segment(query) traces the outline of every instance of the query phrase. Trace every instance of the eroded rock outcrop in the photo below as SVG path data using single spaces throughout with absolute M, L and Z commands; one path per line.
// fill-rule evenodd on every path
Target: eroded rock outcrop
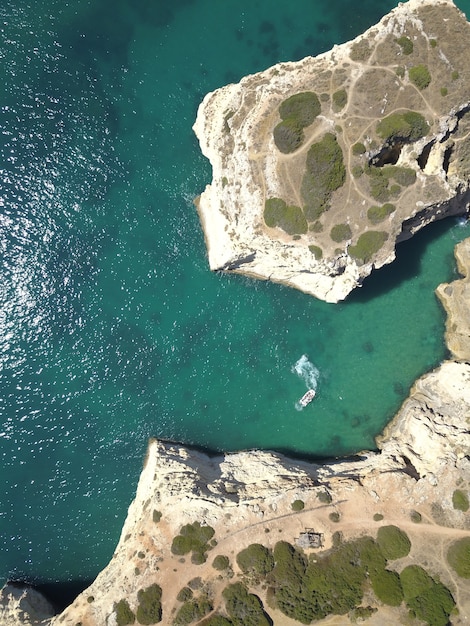
M 3 626 L 16 626 L 20 625 L 33 626 L 48 623 L 49 619 L 54 616 L 56 612 L 52 604 L 38 591 L 28 585 L 17 583 L 7 583 L 0 591 L 0 624 Z
M 395 259 L 395 245 L 436 219 L 466 213 L 469 201 L 470 145 L 467 138 L 470 130 L 469 97 L 470 70 L 465 56 L 470 44 L 470 24 L 450 0 L 412 0 L 400 5 L 360 37 L 315 58 L 309 57 L 294 63 L 282 63 L 208 94 L 200 107 L 194 128 L 203 152 L 213 166 L 213 179 L 197 202 L 212 269 L 237 272 L 286 284 L 330 302 L 341 300 L 373 270 Z

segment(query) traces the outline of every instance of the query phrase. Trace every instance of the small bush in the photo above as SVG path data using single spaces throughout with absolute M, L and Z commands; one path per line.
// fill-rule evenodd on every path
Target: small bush
M 309 226 L 309 230 L 312 232 L 316 232 L 316 233 L 324 231 L 323 230 L 323 224 L 319 221 L 317 221 L 315 222 Z
M 227 556 L 223 555 L 217 555 L 214 559 L 212 563 L 212 565 L 216 570 L 221 571 L 225 570 L 229 567 L 230 563 L 229 559 Z
M 370 262 L 372 258 L 380 249 L 388 238 L 388 234 L 386 232 L 378 231 L 366 231 L 365 233 L 361 234 L 355 246 L 350 246 L 348 249 L 350 256 L 358 262 L 362 264 Z
M 333 103 L 334 107 L 333 108 L 338 111 L 342 109 L 346 106 L 348 98 L 347 93 L 345 89 L 341 89 L 333 93 L 332 100 L 333 98 Z
M 237 555 L 236 560 L 238 565 L 244 574 L 253 574 L 263 576 L 270 572 L 274 566 L 274 561 L 272 551 L 261 544 L 255 543 L 240 551 Z
M 459 72 L 455 70 L 454 70 L 451 75 L 452 80 L 457 80 L 459 77 Z
M 363 168 L 359 165 L 355 165 L 351 168 L 351 172 L 354 178 L 359 178 L 364 172 Z
M 463 490 L 458 489 L 453 492 L 452 498 L 453 508 L 461 511 L 466 512 L 469 508 L 469 500 L 467 495 Z
M 420 64 L 409 69 L 408 74 L 411 81 L 418 89 L 423 90 L 428 87 L 431 81 L 431 75 L 426 65 Z
M 136 616 L 139 623 L 145 626 L 155 624 L 161 621 L 162 615 L 162 607 L 161 603 L 162 591 L 158 584 L 153 584 L 145 589 L 142 589 L 138 591 L 137 597 L 139 604 L 137 608 Z
M 392 560 L 407 556 L 411 547 L 411 543 L 406 533 L 396 526 L 391 525 L 379 528 L 377 535 L 377 542 L 383 554 L 387 560 Z
M 332 498 L 330 494 L 328 492 L 324 491 L 317 493 L 317 497 L 320 501 L 321 502 L 325 504 L 329 504 L 332 502 Z
M 298 149 L 302 144 L 304 140 L 304 135 L 302 127 L 295 119 L 288 118 L 277 124 L 273 131 L 273 137 L 275 144 L 279 151 L 285 154 L 291 153 Z
M 433 48 L 437 47 L 437 43 L 436 39 L 430 39 L 430 43 L 429 41 L 431 47 Z
M 376 521 L 380 521 L 384 519 L 384 517 L 383 515 L 379 513 L 375 513 L 373 517 L 373 520 Z
M 323 254 L 322 250 L 319 246 L 313 245 L 309 245 L 308 247 L 309 251 L 313 254 L 316 260 L 318 260 L 322 258 Z
M 211 549 L 209 542 L 212 538 L 214 534 L 214 529 L 206 525 L 202 525 L 197 521 L 192 524 L 188 524 L 182 527 L 179 534 L 173 540 L 171 548 L 171 552 L 176 555 L 181 556 L 192 552 L 192 563 L 203 563 L 206 559 L 206 552 Z
M 429 127 L 423 115 L 417 112 L 411 111 L 406 111 L 402 113 L 395 112 L 391 114 L 380 121 L 377 126 L 377 134 L 383 139 L 388 141 L 392 140 L 415 141 L 425 136 L 429 132 Z
M 293 501 L 291 505 L 292 510 L 298 512 L 303 510 L 305 506 L 304 502 L 302 500 L 298 499 L 298 500 Z
M 413 51 L 413 42 L 408 37 L 404 36 L 403 36 L 396 40 L 396 41 L 400 46 L 404 55 L 410 55 Z
M 321 105 L 317 95 L 313 92 L 301 92 L 288 98 L 279 105 L 279 113 L 282 120 L 290 119 L 294 119 L 301 127 L 305 127 L 313 123 L 315 119 L 321 111 Z
M 266 225 L 271 228 L 276 227 L 280 228 L 290 235 L 301 234 L 305 234 L 308 230 L 308 225 L 304 215 L 300 207 L 287 205 L 284 200 L 277 198 L 271 198 L 265 201 L 264 218 Z
M 130 608 L 129 604 L 126 599 L 123 599 L 118 602 L 114 604 L 114 610 L 116 614 L 116 620 L 117 626 L 127 626 L 135 623 L 135 615 Z
M 161 520 L 162 514 L 160 511 L 154 510 L 153 511 L 153 520 L 156 524 L 157 523 Z
M 213 606 L 205 596 L 201 596 L 200 598 L 194 599 L 184 603 L 177 612 L 173 622 L 174 626 L 184 626 L 200 620 L 206 615 L 213 610 Z
M 336 523 L 340 521 L 340 514 L 337 512 L 332 512 L 329 514 L 329 518 L 332 522 Z
M 363 154 L 366 152 L 366 148 L 364 144 L 358 142 L 354 144 L 353 143 L 352 150 L 353 155 L 358 156 Z
M 381 206 L 373 206 L 368 209 L 367 215 L 370 222 L 375 225 L 383 221 L 392 213 L 397 209 L 392 203 L 387 203 Z
M 330 232 L 330 236 L 333 241 L 337 243 L 351 239 L 352 233 L 350 226 L 347 223 L 337 224 L 337 225 L 333 226 Z
M 419 523 L 422 521 L 422 517 L 420 513 L 414 510 L 410 512 L 410 518 L 413 523 Z
M 178 601 L 183 603 L 188 601 L 189 600 L 193 597 L 193 592 L 189 587 L 185 586 L 178 593 L 176 597 Z
M 441 87 L 440 90 L 440 95 L 444 97 L 448 95 L 448 89 L 445 87 Z
M 395 70 L 396 75 L 400 78 L 404 78 L 405 74 L 405 68 L 402 66 L 397 66 Z
M 403 600 L 403 591 L 399 576 L 396 572 L 384 569 L 371 575 L 371 580 L 372 588 L 375 594 L 380 601 L 390 606 L 399 606 Z
M 461 578 L 470 578 L 470 537 L 465 537 L 465 538 L 458 540 L 451 544 L 447 553 L 447 559 L 450 565 Z

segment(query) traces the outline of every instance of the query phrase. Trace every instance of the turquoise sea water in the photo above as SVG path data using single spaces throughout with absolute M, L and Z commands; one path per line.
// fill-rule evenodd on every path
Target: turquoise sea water
M 0 456 L 3 470 L 0 497 L 0 577 L 47 581 L 83 580 L 95 576 L 110 558 L 135 489 L 149 435 L 221 450 L 259 447 L 318 457 L 349 454 L 374 445 L 374 438 L 399 407 L 415 378 L 444 359 L 443 315 L 433 292 L 438 283 L 456 277 L 452 246 L 470 233 L 470 227 L 450 221 L 435 225 L 398 249 L 398 261 L 369 279 L 346 303 L 331 306 L 288 288 L 209 272 L 201 229 L 192 202 L 210 180 L 210 166 L 200 154 L 191 129 L 199 103 L 206 92 L 277 62 L 319 53 L 358 34 L 391 9 L 395 2 L 248 0 L 111 1 L 5 0 L 0 8 L 2 27 L 0 101 L 0 238 L 2 271 L 0 279 Z M 295 403 L 305 391 L 308 376 L 314 376 L 318 397 L 306 410 L 298 411 Z M 461 0 L 458 5 L 470 15 L 470 0 Z

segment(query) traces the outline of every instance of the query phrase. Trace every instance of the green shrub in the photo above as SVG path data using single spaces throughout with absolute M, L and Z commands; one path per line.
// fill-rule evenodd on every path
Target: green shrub
M 136 616 L 139 623 L 145 626 L 155 624 L 161 621 L 162 617 L 162 607 L 161 603 L 162 591 L 158 584 L 153 584 L 145 589 L 142 589 L 138 591 L 137 597 L 139 604 L 137 608 Z
M 403 78 L 405 75 L 405 68 L 402 66 L 397 66 L 395 70 L 396 75 L 401 78 Z
M 457 488 L 453 493 L 452 497 L 452 501 L 454 509 L 459 510 L 465 512 L 469 509 L 469 500 L 467 494 L 463 491 Z
M 399 606 L 403 600 L 403 591 L 399 576 L 396 572 L 384 569 L 379 572 L 374 572 L 371 577 L 371 582 L 372 588 L 375 594 L 380 601 L 390 606 Z
M 374 614 L 379 609 L 369 606 L 365 607 L 361 606 L 352 610 L 350 614 L 351 621 L 354 623 L 359 620 L 366 620 Z
M 428 124 L 422 114 L 412 111 L 407 111 L 400 113 L 393 113 L 381 120 L 378 124 L 376 129 L 379 136 L 383 139 L 388 141 L 397 139 L 400 140 L 413 142 L 425 136 L 429 130 Z
M 378 231 L 366 231 L 365 233 L 361 234 L 355 246 L 349 246 L 348 252 L 352 258 L 362 264 L 370 262 L 372 258 L 380 249 L 388 238 L 388 234 L 386 232 Z
M 413 42 L 408 37 L 404 36 L 400 37 L 396 41 L 400 46 L 404 55 L 410 55 L 413 51 Z
M 309 226 L 309 231 L 316 232 L 316 233 L 324 231 L 323 230 L 323 224 L 319 221 L 317 221 L 315 222 Z
M 287 205 L 284 200 L 277 198 L 270 198 L 265 201 L 264 218 L 266 225 L 271 228 L 276 227 L 280 228 L 290 235 L 301 234 L 305 234 L 308 229 L 307 221 L 300 207 Z
M 411 521 L 415 523 L 419 523 L 422 521 L 422 517 L 420 513 L 414 510 L 413 509 L 410 513 L 410 517 Z
M 363 154 L 366 152 L 366 148 L 364 144 L 359 142 L 358 142 L 354 144 L 353 143 L 352 150 L 353 155 L 358 156 Z
M 321 105 L 317 95 L 313 92 L 301 92 L 288 98 L 279 105 L 279 113 L 282 120 L 291 119 L 295 120 L 299 125 L 301 127 L 305 127 L 313 123 L 315 119 L 321 111 Z
M 451 75 L 452 80 L 457 80 L 459 77 L 459 72 L 455 70 L 454 70 Z
M 304 509 L 305 507 L 305 505 L 303 501 L 299 499 L 294 501 L 293 501 L 291 505 L 292 510 L 298 512 Z
M 447 559 L 450 565 L 461 578 L 470 578 L 470 537 L 466 537 L 452 543 L 447 552 Z
M 338 111 L 342 109 L 346 106 L 348 98 L 347 93 L 345 89 L 341 89 L 335 92 L 334 92 L 332 97 L 333 101 L 334 109 L 338 110 Z
M 216 614 L 207 618 L 200 622 L 200 626 L 232 626 L 232 622 L 226 618 L 220 615 Z
M 225 603 L 226 609 L 233 626 L 272 626 L 272 621 L 265 612 L 263 605 L 258 596 L 249 593 L 245 586 L 240 583 L 235 583 L 225 588 L 222 593 Z
M 430 42 L 431 47 L 433 48 L 437 47 L 437 43 L 436 39 L 430 39 L 429 44 Z
M 359 165 L 355 165 L 351 168 L 351 172 L 354 178 L 359 178 L 364 172 L 363 168 Z
M 332 502 L 332 498 L 330 494 L 326 491 L 322 491 L 317 494 L 317 497 L 320 501 L 321 502 L 325 504 L 329 504 Z
M 411 547 L 411 543 L 406 533 L 396 526 L 392 525 L 380 527 L 377 534 L 377 542 L 384 556 L 388 560 L 394 560 L 408 555 Z
M 162 514 L 160 511 L 154 510 L 153 511 L 153 520 L 156 524 L 157 523 L 161 520 Z
M 278 541 L 274 547 L 273 554 L 275 565 L 269 576 L 269 583 L 276 588 L 285 587 L 291 589 L 295 589 L 300 588 L 307 565 L 307 560 L 303 554 L 288 542 L 284 541 Z
M 287 118 L 276 125 L 273 131 L 273 137 L 275 144 L 279 151 L 285 154 L 291 153 L 298 149 L 302 144 L 304 140 L 304 135 L 302 127 L 295 119 Z
M 274 566 L 274 561 L 272 551 L 261 544 L 255 543 L 240 551 L 237 555 L 236 560 L 238 565 L 244 574 L 253 574 L 263 576 L 272 570 Z
M 329 514 L 329 518 L 332 522 L 336 523 L 340 521 L 340 516 L 339 512 L 332 512 Z
M 376 521 L 380 521 L 384 519 L 384 517 L 383 515 L 379 513 L 375 513 L 373 516 L 373 520 Z
M 322 258 L 323 254 L 322 250 L 319 246 L 313 245 L 309 245 L 308 247 L 309 251 L 313 254 L 316 260 L 318 260 Z
M 397 209 L 392 203 L 387 203 L 381 206 L 373 206 L 368 209 L 367 214 L 368 218 L 373 225 L 378 224 L 384 220 L 392 213 Z
M 192 524 L 188 524 L 182 527 L 179 534 L 173 540 L 171 550 L 173 554 L 181 556 L 192 552 L 192 562 L 198 564 L 205 562 L 206 558 L 206 552 L 212 548 L 209 542 L 212 538 L 214 534 L 214 529 L 206 525 L 202 525 L 197 521 Z
M 428 87 L 431 81 L 431 75 L 426 65 L 420 64 L 409 69 L 408 74 L 411 81 L 418 89 L 423 90 Z
M 416 172 L 414 169 L 406 167 L 391 165 L 387 165 L 382 168 L 383 175 L 390 179 L 391 178 L 395 180 L 399 184 L 403 186 L 409 186 L 415 183 L 416 179 Z
M 189 587 L 185 586 L 178 593 L 176 597 L 178 601 L 183 603 L 188 601 L 189 600 L 193 597 L 193 592 Z
M 407 567 L 401 572 L 400 577 L 405 601 L 413 616 L 424 621 L 431 626 L 447 626 L 449 621 L 449 617 L 455 606 L 454 600 L 449 590 L 441 583 L 436 581 L 422 568 L 416 565 L 412 565 Z
M 214 559 L 212 563 L 212 565 L 216 570 L 221 571 L 225 570 L 229 567 L 230 563 L 229 559 L 227 556 L 223 555 L 217 555 Z
M 214 609 L 210 601 L 204 596 L 200 597 L 184 603 L 177 612 L 173 622 L 174 626 L 185 626 L 201 619 Z
M 444 97 L 448 95 L 448 89 L 445 87 L 441 87 L 440 90 L 441 96 L 443 96 Z
M 333 226 L 330 232 L 330 236 L 333 241 L 339 243 L 350 239 L 352 235 L 351 229 L 349 225 L 345 223 L 337 224 L 337 225 Z
M 346 171 L 344 166 L 342 150 L 332 133 L 326 133 L 321 141 L 312 144 L 307 153 L 306 170 L 302 180 L 301 193 L 304 203 L 304 212 L 308 221 L 314 221 L 319 218 L 322 213 L 329 208 L 329 204 L 332 192 L 344 185 Z
M 369 58 L 371 54 L 371 50 L 368 43 L 366 39 L 362 39 L 361 41 L 353 43 L 351 47 L 350 56 L 351 60 L 356 61 L 365 61 Z
M 130 608 L 129 604 L 126 599 L 123 599 L 118 602 L 114 604 L 114 610 L 116 614 L 116 620 L 117 626 L 127 626 L 135 623 L 135 615 Z

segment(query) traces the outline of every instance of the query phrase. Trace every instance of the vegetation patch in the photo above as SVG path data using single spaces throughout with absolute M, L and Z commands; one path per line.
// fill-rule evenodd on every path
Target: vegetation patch
M 431 81 L 431 75 L 426 65 L 422 64 L 418 65 L 410 68 L 408 73 L 410 80 L 418 89 L 423 90 L 428 87 Z
M 317 499 L 318 497 L 319 501 L 325 504 L 329 504 L 332 502 L 332 498 L 330 494 L 326 491 L 322 491 L 317 494 Z
M 373 165 L 369 165 L 365 170 L 370 180 L 370 192 L 373 197 L 380 201 L 386 201 L 391 196 L 397 195 L 401 189 L 400 185 L 405 186 L 411 186 L 416 180 L 416 171 L 410 168 L 391 165 L 386 165 L 382 167 L 377 167 Z M 398 184 L 394 185 L 390 184 L 393 179 Z
M 185 602 L 179 609 L 173 621 L 174 626 L 185 626 L 193 622 L 201 620 L 202 618 L 213 610 L 213 606 L 206 596 L 200 596 L 202 597 Z
M 351 60 L 356 61 L 365 61 L 369 58 L 371 54 L 371 50 L 368 43 L 365 38 L 360 41 L 354 43 L 351 47 L 350 56 Z
M 153 510 L 153 514 L 152 517 L 154 522 L 157 523 L 161 520 L 162 514 L 161 512 L 157 510 Z
M 381 120 L 378 124 L 376 130 L 378 135 L 383 139 L 387 141 L 394 140 L 398 140 L 410 142 L 414 142 L 423 137 L 429 132 L 429 126 L 422 114 L 414 111 L 405 111 L 400 113 L 393 113 Z
M 302 511 L 305 507 L 305 505 L 303 501 L 299 499 L 294 501 L 293 501 L 291 505 L 292 510 L 297 512 Z
M 411 547 L 411 543 L 406 533 L 396 526 L 392 525 L 380 527 L 377 534 L 377 542 L 379 545 L 382 552 L 386 559 L 392 560 L 404 557 L 408 555 Z
M 135 623 L 135 615 L 131 609 L 127 600 L 122 598 L 120 601 L 114 604 L 114 610 L 116 614 L 116 620 L 117 626 L 126 626 L 131 625 Z
M 285 201 L 279 198 L 271 198 L 265 201 L 264 220 L 267 226 L 272 228 L 276 227 L 280 228 L 290 235 L 301 234 L 305 234 L 308 229 L 308 225 L 301 208 L 293 205 L 287 205 Z
M 321 259 L 323 255 L 323 251 L 322 250 L 319 246 L 313 245 L 309 245 L 308 247 L 309 251 L 313 254 L 316 260 L 317 260 Z
M 366 231 L 365 233 L 361 234 L 355 246 L 349 246 L 348 252 L 353 259 L 362 264 L 370 262 L 372 258 L 382 247 L 385 242 L 388 238 L 388 233 L 381 231 Z
M 138 590 L 137 598 L 139 603 L 136 614 L 137 620 L 141 625 L 151 625 L 160 622 L 162 618 L 162 607 L 161 603 L 162 591 L 158 584 L 153 584 L 145 589 Z
M 210 541 L 214 534 L 214 529 L 206 525 L 202 525 L 197 521 L 192 524 L 188 524 L 182 527 L 179 534 L 173 540 L 171 548 L 172 553 L 176 555 L 184 555 L 192 552 L 192 561 L 197 564 L 204 563 L 207 557 L 206 553 L 211 549 Z
M 283 153 L 290 153 L 296 150 L 303 143 L 304 137 L 303 128 L 311 124 L 315 119 L 321 110 L 321 105 L 317 95 L 313 92 L 303 92 L 294 95 L 283 101 L 279 107 L 279 113 L 282 120 L 273 130 L 273 137 L 277 148 Z
M 200 622 L 200 626 L 232 626 L 232 621 L 218 614 L 214 614 Z
M 470 537 L 466 537 L 452 543 L 447 553 L 447 559 L 450 565 L 461 578 L 470 578 Z
M 333 241 L 337 243 L 351 239 L 352 233 L 350 226 L 347 223 L 338 224 L 333 226 L 330 232 L 330 236 Z
M 371 582 L 372 588 L 375 594 L 380 601 L 390 606 L 399 606 L 403 600 L 403 591 L 399 575 L 395 572 L 386 569 L 382 569 L 377 572 L 373 572 L 371 575 Z
M 333 103 L 333 108 L 337 111 L 341 110 L 342 109 L 346 106 L 348 98 L 347 93 L 345 89 L 341 89 L 335 92 L 334 92 L 332 97 Z
M 176 597 L 178 601 L 183 603 L 188 601 L 189 600 L 193 597 L 193 592 L 189 587 L 185 586 L 178 593 Z
M 358 156 L 363 154 L 366 152 L 366 148 L 364 144 L 359 142 L 358 142 L 354 144 L 353 143 L 352 150 L 353 155 Z
M 453 493 L 452 497 L 452 501 L 454 509 L 459 510 L 465 512 L 469 509 L 469 500 L 467 494 L 463 491 L 457 488 Z
M 371 206 L 368 210 L 367 215 L 370 222 L 375 225 L 383 221 L 392 213 L 396 210 L 395 204 L 387 203 L 381 206 Z
M 308 152 L 306 162 L 306 170 L 302 180 L 301 192 L 304 203 L 304 212 L 308 221 L 316 221 L 324 211 L 328 209 L 332 193 L 343 185 L 346 177 L 346 172 L 344 164 L 342 149 L 337 142 L 335 135 L 327 132 L 320 142 L 312 144 Z
M 214 559 L 212 563 L 212 565 L 215 569 L 219 571 L 223 571 L 227 569 L 229 567 L 230 563 L 229 559 L 227 556 L 223 555 L 217 555 Z
M 431 626 L 447 626 L 449 622 L 449 617 L 455 607 L 455 603 L 451 593 L 443 584 L 435 580 L 422 568 L 416 565 L 412 565 L 407 567 L 401 572 L 400 576 L 405 602 L 410 611 L 411 616 L 424 621 Z
M 264 576 L 274 568 L 274 561 L 272 551 L 261 544 L 255 543 L 250 545 L 237 554 L 236 559 L 238 565 L 244 574 L 250 574 L 260 576 Z
M 226 610 L 229 616 L 232 626 L 271 626 L 273 622 L 264 610 L 263 605 L 259 597 L 250 593 L 242 583 L 235 583 L 225 588 L 222 593 L 225 603 Z
M 400 46 L 404 55 L 408 55 L 412 54 L 414 46 L 412 40 L 405 36 L 403 36 L 397 39 L 396 40 L 397 44 Z

